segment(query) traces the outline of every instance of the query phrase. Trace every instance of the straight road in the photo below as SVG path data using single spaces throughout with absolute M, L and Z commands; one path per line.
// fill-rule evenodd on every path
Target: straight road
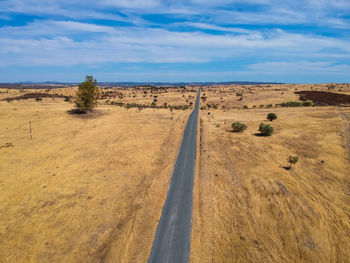
M 191 227 L 192 206 L 193 194 L 194 174 L 196 157 L 197 127 L 200 95 L 200 88 L 197 94 L 195 106 L 193 111 L 189 117 L 184 133 L 180 149 L 171 181 L 166 200 L 157 229 L 148 263 L 187 263 L 189 260 L 190 247 Z

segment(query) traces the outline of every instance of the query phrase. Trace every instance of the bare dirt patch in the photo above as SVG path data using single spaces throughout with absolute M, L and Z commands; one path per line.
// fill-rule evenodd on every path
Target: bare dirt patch
M 25 94 L 18 96 L 13 97 L 9 97 L 2 100 L 10 101 L 15 100 L 33 99 L 51 98 L 66 98 L 67 96 L 60 95 L 56 94 L 42 93 L 25 93 Z
M 317 105 L 350 105 L 350 95 L 334 93 L 333 92 L 319 91 L 300 91 L 294 93 L 299 94 L 300 98 L 301 101 L 311 100 Z

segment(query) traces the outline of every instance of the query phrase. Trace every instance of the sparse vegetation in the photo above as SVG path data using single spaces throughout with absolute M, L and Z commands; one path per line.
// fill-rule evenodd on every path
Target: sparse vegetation
M 271 125 L 263 123 L 262 122 L 259 126 L 259 130 L 261 134 L 261 135 L 266 136 L 271 136 L 273 134 L 274 130 L 274 129 Z
M 298 156 L 289 156 L 288 159 L 289 165 L 290 163 L 290 167 L 291 169 L 292 165 L 294 165 L 298 162 L 299 158 Z
M 239 122 L 235 122 L 231 124 L 233 131 L 234 132 L 238 133 L 239 132 L 243 132 L 246 128 L 247 130 L 247 125 L 243 123 Z
M 313 101 L 311 100 L 307 100 L 303 102 L 302 105 L 305 106 L 313 106 Z
M 292 101 L 287 101 L 289 102 L 285 102 L 280 105 L 283 107 L 298 107 L 302 106 L 302 102 Z

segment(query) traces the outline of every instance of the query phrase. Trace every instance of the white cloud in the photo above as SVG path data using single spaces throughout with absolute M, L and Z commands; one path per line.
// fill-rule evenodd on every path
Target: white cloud
M 10 66 L 64 66 L 81 65 L 94 66 L 106 63 L 118 63 L 127 62 L 142 63 L 146 62 L 159 63 L 230 61 L 243 61 L 247 64 L 259 61 L 238 74 L 256 73 L 269 75 L 274 72 L 300 74 L 307 72 L 341 75 L 349 73 L 350 46 L 347 33 L 350 28 L 350 20 L 346 17 L 350 12 L 350 0 L 302 0 L 288 1 L 266 0 L 221 0 L 217 1 L 201 0 L 104 0 L 100 1 L 58 0 L 2 0 L 0 4 L 0 19 L 10 19 L 13 14 L 37 15 L 37 19 L 20 26 L 0 26 L 0 64 L 2 68 Z M 317 32 L 305 33 L 310 28 L 316 28 L 320 32 L 332 32 L 333 37 L 326 37 Z M 112 21 L 126 22 L 124 26 L 116 26 Z M 238 8 L 242 4 L 255 7 L 244 9 Z M 103 25 L 95 20 L 111 20 Z M 226 70 L 221 76 L 228 76 L 232 73 Z M 289 32 L 278 27 L 288 28 L 292 28 Z M 153 13 L 160 16 L 145 16 Z
M 115 62 L 147 62 L 162 63 L 191 62 L 206 62 L 227 59 L 235 59 L 250 56 L 263 59 L 270 58 L 274 59 L 301 58 L 309 58 L 321 56 L 325 59 L 334 59 L 340 56 L 349 57 L 350 53 L 350 47 L 346 40 L 317 36 L 288 33 L 282 30 L 267 30 L 263 31 L 234 28 L 229 29 L 225 34 L 217 35 L 201 32 L 176 32 L 162 29 L 135 27 L 118 27 L 104 26 L 72 21 L 60 21 L 50 20 L 45 22 L 39 21 L 20 27 L 6 27 L 0 28 L 0 56 L 4 66 L 11 65 L 76 65 Z M 200 27 L 209 27 L 205 24 L 194 24 Z

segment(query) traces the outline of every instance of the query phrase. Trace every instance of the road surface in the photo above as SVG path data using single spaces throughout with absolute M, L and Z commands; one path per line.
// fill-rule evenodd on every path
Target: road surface
M 170 184 L 166 200 L 157 229 L 148 263 L 186 263 L 189 261 L 190 247 L 191 225 L 193 190 L 196 153 L 197 131 L 197 124 L 198 118 L 200 89 L 197 96 L 194 110 L 189 117 L 184 133 L 181 145 Z

